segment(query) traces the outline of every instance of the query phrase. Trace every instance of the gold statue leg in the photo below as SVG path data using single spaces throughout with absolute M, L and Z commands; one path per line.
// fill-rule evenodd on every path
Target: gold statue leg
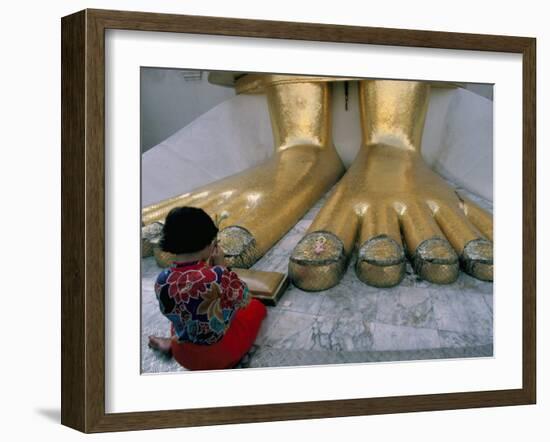
M 398 284 L 404 276 L 406 254 L 411 260 L 414 270 L 422 278 L 438 284 L 451 283 L 457 279 L 460 264 L 466 272 L 479 279 L 491 281 L 493 272 L 492 241 L 492 217 L 470 201 L 457 195 L 453 189 L 424 163 L 420 150 L 422 134 L 429 97 L 429 85 L 421 82 L 368 80 L 360 82 L 361 123 L 363 134 L 362 146 L 353 164 L 336 187 L 303 238 L 293 251 L 289 265 L 289 273 L 295 285 L 305 290 L 323 290 L 338 284 L 356 244 L 358 248 L 356 272 L 361 281 L 374 286 L 389 287 Z
M 188 205 L 202 208 L 214 218 L 223 219 L 219 236 L 220 244 L 230 265 L 237 267 L 249 267 L 280 239 L 305 213 L 343 174 L 344 167 L 332 143 L 331 131 L 330 84 L 326 82 L 312 82 L 306 77 L 285 77 L 277 76 L 277 81 L 269 81 L 273 76 L 266 75 L 264 79 L 274 137 L 275 153 L 269 160 L 251 169 L 143 209 L 142 216 L 143 224 L 148 225 L 156 221 L 163 220 L 173 207 Z M 162 264 L 168 263 L 157 253 L 158 261 Z

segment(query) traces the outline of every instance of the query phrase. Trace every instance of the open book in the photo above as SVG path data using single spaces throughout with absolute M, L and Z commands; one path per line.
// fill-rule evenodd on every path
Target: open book
M 289 280 L 287 275 L 283 273 L 237 268 L 231 269 L 246 283 L 253 297 L 268 305 L 272 306 L 276 305 L 278 301 L 289 285 Z

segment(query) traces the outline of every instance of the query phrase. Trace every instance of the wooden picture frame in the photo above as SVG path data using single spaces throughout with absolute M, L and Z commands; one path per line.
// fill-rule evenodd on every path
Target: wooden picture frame
M 63 424 L 84 432 L 96 432 L 333 417 L 528 404 L 536 403 L 536 207 L 536 42 L 534 38 L 299 23 L 100 10 L 85 10 L 62 18 L 62 401 L 61 420 Z M 333 42 L 515 53 L 522 55 L 523 79 L 523 322 L 522 387 L 517 389 L 292 403 L 110 414 L 105 412 L 105 168 L 105 29 L 114 29 Z

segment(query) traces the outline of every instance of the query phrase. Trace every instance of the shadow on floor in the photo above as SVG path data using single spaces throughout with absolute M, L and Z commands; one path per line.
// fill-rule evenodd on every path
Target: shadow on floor
M 54 408 L 39 408 L 41 409 L 36 409 L 35 412 L 48 420 L 49 420 L 56 423 L 60 423 L 61 421 L 61 413 L 60 409 Z

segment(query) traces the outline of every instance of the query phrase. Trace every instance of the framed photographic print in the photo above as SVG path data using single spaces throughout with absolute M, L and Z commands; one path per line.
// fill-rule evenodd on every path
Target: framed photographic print
M 528 404 L 536 402 L 535 309 L 535 39 L 530 38 L 97 10 L 87 10 L 62 18 L 62 423 L 85 432 L 96 432 Z

